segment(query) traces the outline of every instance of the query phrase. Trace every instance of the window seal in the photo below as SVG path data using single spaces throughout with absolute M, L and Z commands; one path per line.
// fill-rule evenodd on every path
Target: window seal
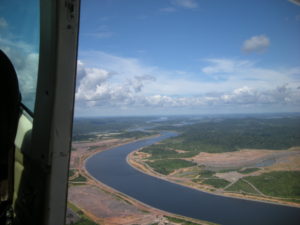
M 22 110 L 23 109 L 32 119 L 34 117 L 34 113 L 25 105 L 21 102 L 20 105 Z

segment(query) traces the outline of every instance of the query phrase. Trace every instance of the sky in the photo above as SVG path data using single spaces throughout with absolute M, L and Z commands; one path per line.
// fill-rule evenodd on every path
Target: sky
M 297 1 L 279 0 L 226 1 L 208 0 L 82 0 L 79 45 L 78 72 L 76 94 L 76 116 L 95 116 L 191 114 L 291 112 L 300 112 L 300 5 Z
M 171 0 L 81 0 L 81 8 L 77 76 L 75 99 L 75 116 L 106 116 L 204 114 L 286 112 L 300 112 L 300 1 L 292 0 Z M 8 0 L 4 0 L 0 8 L 0 46 L 13 60 L 20 80 L 23 99 L 33 106 L 35 85 L 38 63 L 38 16 L 36 12 L 38 1 L 31 0 L 33 12 L 24 12 L 22 5 L 18 0 L 13 4 Z M 22 21 L 12 15 L 12 10 L 18 10 L 18 15 L 24 15 Z M 10 11 L 5 5 L 12 5 Z M 27 24 L 31 21 L 36 24 Z

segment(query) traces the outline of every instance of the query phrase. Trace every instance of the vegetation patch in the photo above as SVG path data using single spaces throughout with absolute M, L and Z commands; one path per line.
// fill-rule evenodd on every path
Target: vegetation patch
M 80 175 L 70 181 L 74 182 L 86 182 L 87 181 L 86 177 L 82 176 L 83 175 L 79 174 Z
M 75 141 L 89 141 L 96 138 L 98 137 L 94 134 L 73 134 L 72 140 Z
M 74 169 L 70 169 L 69 172 L 69 177 L 71 177 L 75 174 L 76 170 Z
M 191 222 L 186 220 L 173 217 L 168 216 L 164 216 L 171 222 L 178 223 L 182 225 L 200 225 L 197 223 Z
M 151 162 L 150 161 L 146 162 L 149 166 L 153 168 L 156 172 L 166 175 L 170 174 L 171 173 L 177 169 L 189 167 L 196 165 L 195 163 L 188 161 L 180 159 L 164 159 L 162 160 L 158 160 Z
M 135 131 L 126 131 L 124 132 L 120 133 L 122 134 L 115 135 L 115 137 L 120 138 L 134 138 L 136 139 L 145 137 L 150 136 L 157 134 L 159 133 L 157 132 L 151 132 Z
M 210 178 L 214 176 L 215 174 L 215 172 L 210 170 L 201 170 L 199 173 L 199 174 L 201 177 L 202 178 Z
M 180 136 L 172 138 L 163 142 L 168 148 L 180 149 L 193 152 L 202 152 L 217 153 L 235 151 L 245 148 L 258 149 L 266 149 L 281 150 L 300 145 L 300 136 L 299 129 L 300 119 L 298 118 L 266 119 L 245 118 L 241 119 L 228 119 L 220 121 L 212 121 L 195 124 L 181 128 L 183 133 Z
M 238 170 L 235 168 L 230 168 L 228 169 L 222 169 L 216 170 L 216 172 L 221 173 L 226 173 L 236 171 Z
M 71 209 L 76 213 L 80 214 L 82 211 L 76 206 L 72 203 L 68 201 L 67 203 L 67 207 Z
M 101 146 L 91 146 L 87 149 L 89 150 L 93 150 L 99 148 Z
M 246 182 L 241 179 L 239 180 L 235 183 L 226 189 L 226 190 L 236 192 L 248 194 L 258 194 L 256 190 Z
M 81 218 L 80 220 L 75 223 L 72 224 L 74 225 L 98 225 L 98 224 L 90 220 L 85 218 Z
M 100 133 L 98 132 L 103 133 L 122 132 L 129 129 L 150 125 L 146 122 L 148 121 L 155 118 L 153 117 L 105 117 L 100 118 L 74 118 L 73 127 L 73 137 L 79 137 L 86 134 L 88 134 L 86 135 L 96 136 L 92 134 Z
M 187 158 L 192 157 L 197 155 L 199 153 L 196 151 L 187 150 L 184 152 L 180 152 L 180 153 L 174 150 L 175 149 L 181 149 L 179 148 L 172 148 L 172 146 L 165 143 L 165 142 L 162 144 L 158 144 L 147 147 L 141 150 L 141 151 L 146 153 L 151 154 L 150 160 L 151 159 L 155 159 L 174 158 Z
M 245 178 L 243 179 L 245 179 L 251 183 L 263 193 L 267 195 L 275 197 L 296 198 L 300 198 L 300 171 L 273 171 L 275 172 L 265 173 L 264 174 L 257 176 L 249 176 Z
M 259 168 L 245 168 L 247 169 L 240 170 L 237 172 L 244 174 L 246 174 L 258 171 L 259 170 L 261 169 Z
M 202 143 L 201 141 L 197 140 L 191 141 L 187 139 L 186 138 L 188 136 L 185 136 L 189 134 L 183 134 L 181 137 L 180 135 L 179 139 L 173 138 L 175 139 L 170 139 L 163 142 L 163 145 L 167 148 L 179 149 L 182 150 L 187 151 L 187 156 L 192 157 L 200 153 L 200 152 L 204 152 L 217 153 L 227 151 L 221 146 L 220 146 L 208 143 Z M 186 137 L 184 138 L 180 138 L 183 136 Z
M 222 188 L 229 184 L 229 183 L 231 183 L 226 180 L 215 177 L 213 178 L 206 179 L 201 183 L 206 184 L 207 184 L 212 186 L 216 188 Z
M 145 148 L 140 151 L 151 155 L 152 156 L 148 159 L 158 159 L 173 158 L 177 158 L 179 154 L 179 153 L 173 150 L 171 150 L 164 148 L 165 147 L 158 144 L 157 144 Z

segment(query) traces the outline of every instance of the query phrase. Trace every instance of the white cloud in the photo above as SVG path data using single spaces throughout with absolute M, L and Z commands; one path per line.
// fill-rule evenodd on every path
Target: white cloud
M 155 78 L 149 75 L 144 75 L 142 76 L 135 76 L 134 79 L 128 80 L 128 85 L 132 86 L 132 87 L 136 93 L 139 92 L 141 92 L 143 87 L 144 87 L 145 82 L 150 81 L 155 81 Z
M 198 4 L 196 0 L 172 0 L 171 2 L 175 5 L 181 7 L 189 9 L 193 9 L 198 7 Z
M 276 87 L 272 89 L 260 91 L 248 88 L 249 87 L 245 87 L 238 89 L 234 90 L 230 96 L 229 94 L 229 99 L 227 99 L 228 103 L 235 104 L 235 103 L 242 104 L 251 104 L 255 105 L 262 104 L 266 105 L 267 104 L 276 104 L 284 106 L 285 105 L 290 104 L 294 104 L 299 106 L 300 100 L 300 91 L 295 88 L 290 87 L 288 84 L 284 84 L 284 85 Z
M 268 37 L 264 35 L 257 35 L 259 36 L 254 36 L 247 40 L 245 40 L 242 47 L 243 51 L 248 52 L 262 52 L 268 48 L 270 44 L 270 41 Z
M 288 1 L 297 5 L 300 6 L 300 0 L 288 0 Z
M 248 86 L 252 88 L 263 90 L 264 89 L 268 89 L 272 87 L 280 86 L 287 83 L 291 85 L 293 88 L 300 84 L 300 67 L 288 68 L 275 68 L 271 69 L 257 66 L 254 62 L 245 60 L 221 59 L 216 58 L 212 59 L 203 60 L 208 62 L 210 64 L 208 66 L 204 66 L 201 71 L 205 74 L 209 75 L 215 82 L 215 86 L 220 90 L 227 91 L 244 86 Z
M 244 69 L 249 67 L 253 64 L 251 62 L 247 61 L 241 61 L 226 59 L 221 59 L 217 58 L 215 59 L 211 58 L 213 59 L 206 59 L 205 61 L 209 62 L 212 65 L 202 68 L 202 72 L 206 74 L 225 73 L 231 73 L 239 71 L 242 67 Z
M 231 111 L 236 111 L 240 107 L 251 107 L 253 110 L 271 108 L 276 106 L 283 109 L 287 107 L 300 109 L 300 68 L 277 69 L 272 70 L 270 69 L 257 67 L 253 62 L 248 61 L 224 59 L 208 59 L 204 61 L 211 64 L 203 68 L 203 72 L 211 76 L 202 75 L 206 79 L 194 80 L 187 79 L 182 74 L 192 77 L 190 73 L 183 71 L 167 71 L 154 67 L 144 65 L 137 59 L 120 57 L 101 52 L 89 52 L 90 60 L 85 59 L 89 65 L 85 65 L 80 60 L 78 63 L 78 76 L 76 96 L 77 104 L 77 108 L 89 110 L 90 106 L 94 109 L 115 109 L 116 114 L 121 110 L 143 113 L 150 113 L 154 110 L 158 112 L 183 112 L 185 108 L 190 110 L 203 109 L 217 109 L 222 110 L 222 107 L 231 107 Z M 225 74 L 222 80 L 216 81 L 209 77 L 221 74 Z
M 113 80 L 113 76 L 121 76 L 125 73 L 119 73 L 109 72 L 108 70 L 96 68 L 86 68 L 80 60 L 78 63 L 77 85 L 76 92 L 76 99 L 80 102 L 86 102 L 90 105 L 107 105 L 111 105 L 115 106 L 119 105 L 127 105 L 134 104 L 138 97 L 138 93 L 141 92 L 145 84 L 145 83 L 154 81 L 156 79 L 149 75 L 144 75 L 127 77 L 123 79 L 115 81 Z
M 145 65 L 135 58 L 123 57 L 117 56 L 103 52 L 99 51 L 89 51 L 87 52 L 81 52 L 81 60 L 86 63 L 86 67 L 93 68 L 100 68 L 117 74 L 116 78 L 123 82 L 128 78 L 132 78 L 136 76 L 152 75 L 153 76 L 158 72 L 158 68 Z
M 3 18 L 0 17 L 0 28 L 6 28 L 8 25 L 7 21 Z

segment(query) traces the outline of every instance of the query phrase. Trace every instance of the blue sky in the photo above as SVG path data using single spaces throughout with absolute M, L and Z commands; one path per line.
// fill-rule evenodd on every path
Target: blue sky
M 223 1 L 215 0 L 82 0 L 79 45 L 79 55 L 76 97 L 76 116 L 83 116 L 178 114 L 287 112 L 300 112 L 300 5 L 297 1 L 279 0 L 233 0 Z

